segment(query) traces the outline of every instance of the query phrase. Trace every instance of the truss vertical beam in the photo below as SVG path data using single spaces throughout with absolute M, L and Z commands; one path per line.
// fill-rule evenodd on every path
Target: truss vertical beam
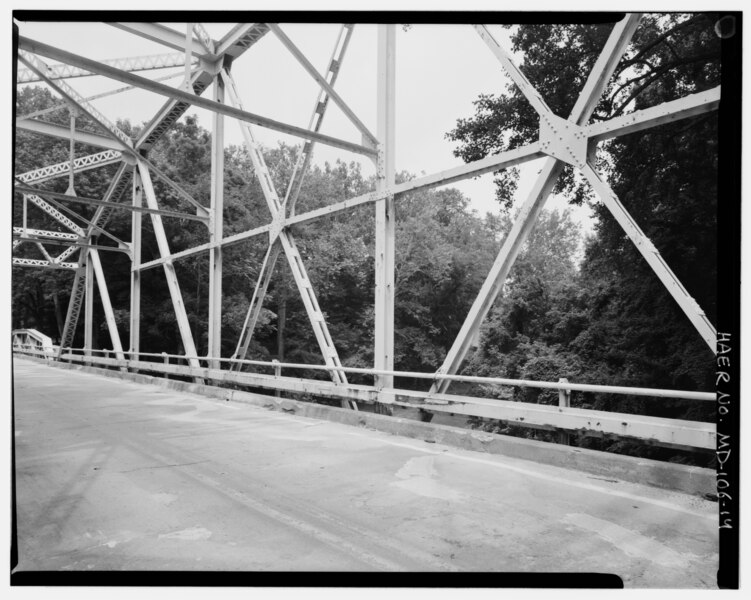
M 222 278 L 223 266 L 223 261 L 221 241 L 223 237 L 224 173 L 224 116 L 214 112 L 213 121 L 211 175 L 211 205 L 210 238 L 211 247 L 210 254 L 209 280 L 208 348 L 207 353 L 209 357 L 221 357 Z M 214 80 L 214 100 L 218 102 L 224 102 L 225 91 L 222 79 L 217 76 Z M 221 363 L 217 361 L 213 363 L 213 368 L 221 368 Z
M 134 211 L 131 217 L 131 227 L 132 235 L 131 240 L 132 254 L 130 288 L 130 309 L 129 348 L 131 352 L 135 353 L 134 358 L 138 358 L 137 354 L 140 350 L 140 315 L 141 293 L 141 273 L 140 269 L 141 259 L 142 213 Z M 139 207 L 143 205 L 143 191 L 141 179 L 138 169 L 134 168 L 132 187 L 132 205 Z
M 375 320 L 374 343 L 374 368 L 389 371 L 394 370 L 394 294 L 395 216 L 394 195 L 375 201 Z M 377 119 L 378 151 L 376 170 L 376 192 L 385 192 L 394 185 L 395 167 L 394 163 L 395 135 L 395 24 L 378 24 L 377 89 Z M 376 388 L 393 388 L 393 376 L 377 375 L 375 382 Z
M 583 169 L 584 174 L 592 187 L 627 235 L 700 334 L 712 352 L 716 354 L 717 331 L 698 304 L 681 283 L 664 260 L 657 249 L 632 218 L 610 187 L 597 172 L 590 162 Z
M 97 249 L 89 249 L 87 263 L 92 265 L 100 297 L 102 304 L 106 322 L 111 341 L 112 347 L 118 359 L 124 358 L 122 345 L 117 326 L 106 282 L 99 255 Z
M 172 260 L 168 260 L 163 266 L 181 338 L 186 356 L 196 357 L 197 353 L 178 280 Z M 158 204 L 148 169 L 142 161 L 138 160 L 138 168 L 147 204 L 150 208 L 158 209 Z M 151 219 L 161 258 L 170 257 L 170 251 L 167 238 L 160 215 L 151 213 Z M 197 358 L 189 358 L 188 362 L 192 367 L 199 368 L 200 364 Z
M 521 207 L 520 212 L 499 253 L 454 342 L 438 372 L 450 374 L 457 373 L 479 333 L 480 327 L 497 297 L 522 246 L 537 221 L 546 200 L 565 164 L 550 156 L 545 161 L 531 192 Z M 629 14 L 615 25 L 579 96 L 568 120 L 582 127 L 587 123 L 625 50 L 638 24 L 640 16 Z M 444 393 L 450 385 L 450 380 L 443 379 L 431 385 L 431 393 Z
M 69 184 L 66 193 L 75 196 L 76 194 L 74 187 L 75 159 L 75 142 L 76 120 L 77 110 L 71 107 L 69 108 L 70 118 L 70 131 L 69 154 Z
M 94 299 L 94 288 L 93 265 L 88 252 L 87 251 L 85 263 L 85 300 L 84 323 L 84 354 L 90 357 L 93 344 Z

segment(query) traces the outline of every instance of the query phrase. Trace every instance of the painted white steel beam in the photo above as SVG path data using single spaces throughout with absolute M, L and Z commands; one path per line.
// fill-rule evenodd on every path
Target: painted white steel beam
M 375 155 L 375 150 L 361 145 L 318 133 L 313 133 L 303 128 L 284 123 L 203 98 L 194 94 L 147 79 L 62 50 L 49 45 L 20 36 L 19 41 L 19 53 L 32 53 L 56 59 L 66 63 L 81 67 L 113 79 L 137 86 L 148 91 L 175 99 L 249 123 L 254 124 L 304 139 L 316 139 L 318 142 L 349 151 L 370 156 Z
M 224 116 L 214 112 L 212 124 L 211 173 L 211 218 L 209 226 L 211 248 L 209 260 L 209 297 L 208 320 L 208 341 L 207 356 L 221 357 L 222 345 L 221 341 L 222 337 L 222 294 L 223 250 L 221 244 L 223 236 L 224 210 Z M 224 102 L 225 98 L 224 82 L 218 76 L 214 81 L 214 100 L 218 102 Z M 221 363 L 215 362 L 211 366 L 218 369 Z
M 85 269 L 79 268 L 76 273 L 72 288 L 70 300 L 63 333 L 61 337 L 61 352 L 64 347 L 71 345 L 77 324 L 84 293 L 86 280 Z M 83 238 L 88 242 L 94 234 L 102 233 L 115 240 L 120 247 L 127 248 L 129 246 L 104 230 L 103 227 L 108 220 L 112 210 L 109 206 L 105 207 L 100 206 L 96 210 L 91 221 L 86 221 L 89 226 Z M 118 199 L 127 180 L 126 174 L 127 166 L 123 161 L 111 182 L 103 199 L 109 204 Z M 58 256 L 55 262 L 60 263 L 79 249 L 72 246 Z M 83 264 L 86 259 L 86 248 L 80 248 L 80 260 Z
M 76 327 L 81 307 L 84 301 L 86 282 L 86 250 L 81 250 L 80 261 L 75 270 L 74 281 L 72 287 L 71 294 L 58 353 L 58 361 L 64 350 L 64 349 L 72 346 Z M 59 266 L 67 263 L 55 263 Z
M 143 161 L 154 174 L 165 183 L 170 186 L 173 190 L 185 200 L 195 207 L 197 216 L 204 217 L 207 225 L 209 224 L 210 210 L 203 206 L 178 184 L 171 179 L 152 162 L 143 156 L 139 156 L 139 160 Z
M 269 248 L 263 263 L 238 343 L 234 357 L 245 356 L 261 310 L 263 301 L 281 249 L 280 244 L 274 243 Z M 315 142 L 309 139 L 302 144 L 281 207 L 281 216 L 283 217 L 288 213 L 294 215 L 297 200 L 311 159 Z M 343 24 L 334 45 L 328 64 L 325 77 L 330 87 L 335 85 L 354 28 L 353 24 Z M 320 87 L 308 125 L 308 130 L 318 132 L 323 122 L 328 104 L 328 97 L 323 87 Z M 233 363 L 230 368 L 240 367 L 239 363 Z
M 111 234 L 98 225 L 93 221 L 88 220 L 76 212 L 56 201 L 50 198 L 47 201 L 56 209 L 65 212 L 89 226 L 89 230 L 85 235 L 85 239 L 89 239 L 91 234 L 100 235 L 104 235 L 109 238 L 117 244 L 119 249 L 129 252 L 129 248 L 127 244 L 115 236 Z M 57 260 L 61 260 L 59 256 Z
M 35 267 L 69 270 L 76 270 L 80 267 L 78 263 L 62 262 L 52 262 L 44 260 L 31 259 L 12 257 L 12 266 Z
M 192 31 L 197 35 L 199 42 L 202 47 L 208 54 L 213 55 L 215 54 L 215 42 L 211 38 L 201 23 L 195 22 L 192 25 Z
M 263 23 L 240 23 L 235 26 L 221 39 L 216 44 L 216 54 L 223 58 L 236 59 L 250 47 L 262 38 L 268 31 L 267 25 Z
M 73 162 L 73 171 L 77 173 L 102 166 L 116 163 L 122 161 L 122 153 L 114 150 L 105 150 L 105 151 L 90 155 L 77 158 Z M 38 183 L 69 174 L 70 170 L 70 161 L 63 162 L 26 172 L 16 176 L 19 180 L 29 184 Z
M 150 150 L 154 145 L 185 112 L 190 108 L 191 104 L 187 102 L 170 98 L 157 112 L 152 119 L 140 132 L 135 145 L 141 154 Z M 194 95 L 201 95 L 213 81 L 213 75 L 204 69 L 199 69 L 194 71 L 191 77 L 191 85 Z
M 37 243 L 42 242 L 47 245 L 60 246 L 68 248 L 75 247 L 75 249 L 84 248 L 97 249 L 97 250 L 118 252 L 126 254 L 130 256 L 129 250 L 112 246 L 106 246 L 95 244 L 90 244 L 82 242 L 61 240 L 62 239 L 54 239 L 44 238 L 42 239 L 32 236 L 17 235 L 13 235 L 15 249 L 17 243 Z M 53 262 L 60 262 L 59 258 L 48 257 Z M 46 249 L 45 256 L 48 256 Z
M 140 352 L 140 316 L 141 294 L 141 274 L 140 270 L 142 247 L 142 213 L 134 211 L 131 217 L 131 246 L 132 250 L 131 261 L 130 300 L 129 331 L 129 351 Z M 138 168 L 134 168 L 134 172 L 132 180 L 132 206 L 137 207 L 143 206 L 143 188 Z
M 139 267 L 141 271 L 151 269 L 160 266 L 166 262 L 176 260 L 211 250 L 213 243 L 207 243 L 198 246 L 174 253 L 167 257 L 156 259 L 143 264 Z M 241 243 L 253 237 L 260 235 L 268 235 L 271 229 L 271 224 L 267 224 L 244 232 L 225 237 L 221 242 L 222 247 L 225 248 Z
M 292 235 L 284 226 L 284 207 L 278 196 L 260 147 L 255 140 L 250 124 L 240 121 L 240 126 L 256 174 L 261 185 L 262 191 L 273 220 L 270 227 L 270 245 L 279 240 L 286 256 L 289 266 L 326 365 L 340 367 L 341 363 L 336 349 L 303 262 Z M 231 102 L 238 107 L 242 106 L 233 78 L 226 70 L 222 70 L 220 75 L 225 84 Z M 346 377 L 342 371 L 332 371 L 331 376 L 335 383 L 347 383 Z M 248 337 L 253 333 L 242 331 L 240 338 Z M 257 297 L 254 290 L 254 298 L 258 304 L 262 303 L 262 297 Z M 257 286 L 258 293 L 265 292 L 265 288 Z M 349 403 L 350 408 L 357 409 L 356 403 Z M 252 303 L 248 314 L 255 309 Z M 342 407 L 348 407 L 347 402 L 343 401 Z M 247 317 L 246 323 L 254 325 Z
M 168 27 L 155 23 L 112 22 L 108 22 L 107 24 L 143 38 L 160 44 L 183 53 L 186 51 L 185 36 Z M 212 59 L 214 57 L 213 53 L 207 50 L 199 36 L 195 36 L 191 48 L 192 54 L 198 58 Z M 178 64 L 183 64 L 183 60 Z
M 261 311 L 266 293 L 273 274 L 275 265 L 282 248 L 280 242 L 276 241 L 267 248 L 254 290 L 233 357 L 241 359 L 245 358 Z M 230 370 L 241 370 L 241 363 L 234 363 L 230 365 Z
M 313 154 L 314 141 L 306 141 L 301 146 L 283 202 L 285 209 L 285 214 L 294 215 L 298 197 Z M 335 84 L 354 29 L 354 24 L 344 24 L 340 30 L 330 57 L 325 77 L 332 88 Z M 322 87 L 318 94 L 308 125 L 308 130 L 318 132 L 321 128 L 328 104 L 328 97 Z
M 135 207 L 131 205 L 111 202 L 104 200 L 75 196 L 71 196 L 64 193 L 55 192 L 47 190 L 42 190 L 23 184 L 15 184 L 15 190 L 23 194 L 34 195 L 34 194 L 67 202 L 98 206 L 109 207 L 120 210 L 132 211 L 164 216 L 164 217 L 177 218 L 206 222 L 208 217 L 199 216 L 187 213 L 142 207 Z
M 67 140 L 71 138 L 69 128 L 47 122 L 29 119 L 16 120 L 16 127 L 23 130 L 30 131 L 52 137 L 62 138 Z M 123 144 L 109 137 L 94 133 L 78 130 L 73 135 L 75 141 L 78 143 L 119 151 L 123 150 Z
M 331 100 L 335 103 L 362 134 L 367 143 L 373 146 L 377 145 L 378 141 L 376 137 L 369 130 L 327 81 L 325 76 L 321 75 L 304 54 L 281 29 L 277 24 L 269 23 L 267 24 L 281 42 L 326 93 Z
M 19 227 L 13 227 L 13 234 L 31 239 L 46 239 L 66 241 L 76 241 L 81 237 L 77 234 L 54 231 L 42 230 Z
M 174 265 L 170 262 L 165 262 L 163 266 L 181 338 L 186 355 L 198 356 L 194 342 Z M 159 252 L 161 257 L 166 257 L 170 255 L 169 245 L 158 208 L 158 204 L 149 172 L 145 163 L 138 161 L 138 168 L 143 190 L 149 208 L 153 210 L 150 214 Z M 190 359 L 189 364 L 194 367 L 199 367 L 197 359 Z
M 217 60 L 214 65 L 201 64 L 200 68 L 193 73 L 191 80 L 191 85 L 195 95 L 201 95 L 213 81 L 216 72 L 215 65 L 236 59 L 250 48 L 268 32 L 268 28 L 263 24 L 254 23 L 236 26 L 218 42 Z M 149 150 L 168 129 L 172 125 L 180 118 L 190 106 L 189 103 L 170 98 L 143 129 L 135 145 L 142 153 Z
M 49 254 L 40 241 L 36 241 L 35 244 L 46 260 L 50 262 L 54 262 L 54 260 Z
M 376 201 L 380 198 L 393 194 L 398 198 L 400 194 L 419 189 L 435 187 L 471 177 L 476 173 L 484 173 L 523 163 L 543 156 L 539 143 L 534 143 L 523 148 L 490 156 L 480 160 L 431 175 L 394 185 L 392 189 L 381 193 L 373 192 L 284 219 L 284 226 L 315 220 L 351 208 Z M 224 238 L 221 243 L 223 247 L 235 245 L 253 237 L 270 233 L 271 223 Z M 212 244 L 205 244 L 173 254 L 171 258 L 176 259 L 188 257 L 210 249 Z M 166 259 L 157 259 L 141 265 L 142 270 L 158 267 Z
M 379 200 L 387 196 L 393 195 L 397 197 L 404 193 L 420 189 L 428 189 L 459 181 L 485 173 L 499 170 L 527 162 L 544 156 L 539 141 L 521 148 L 492 155 L 479 160 L 405 182 L 393 185 L 381 191 L 376 191 L 368 193 L 297 215 L 288 218 L 285 224 L 290 225 L 309 221 L 319 218 L 344 210 Z
M 395 230 L 396 217 L 393 193 L 377 200 L 375 204 L 375 235 L 374 362 L 374 369 L 393 370 L 394 366 Z M 378 24 L 377 74 L 377 113 L 378 155 L 376 163 L 376 192 L 383 193 L 393 192 L 395 173 L 395 54 L 396 32 L 394 24 Z M 393 376 L 378 375 L 375 379 L 376 388 L 393 388 Z
M 129 245 L 104 230 L 104 227 L 107 223 L 113 211 L 110 206 L 102 207 L 101 206 L 96 209 L 91 221 L 87 221 L 79 216 L 77 217 L 86 222 L 89 227 L 86 232 L 85 239 L 88 240 L 94 235 L 103 234 L 112 239 L 122 248 L 129 248 Z M 122 162 L 118 170 L 112 179 L 103 198 L 104 201 L 111 203 L 118 201 L 120 198 L 124 189 L 128 182 L 131 168 L 127 163 Z M 69 248 L 58 257 L 57 260 L 63 260 L 78 248 Z
M 21 61 L 34 71 L 54 90 L 61 96 L 85 113 L 114 139 L 120 142 L 123 148 L 127 150 L 133 150 L 133 141 L 82 96 L 65 82 L 61 80 L 51 80 L 46 74 L 48 66 L 35 54 L 22 49 L 19 42 L 18 56 Z
M 326 364 L 339 364 L 338 356 L 332 342 L 302 261 L 291 234 L 283 229 L 284 214 L 283 205 L 279 198 L 269 171 L 266 165 L 261 148 L 255 140 L 252 129 L 249 124 L 240 122 L 240 127 L 266 202 L 273 219 L 270 230 L 270 246 L 279 240 L 287 258 L 291 271 L 323 355 Z M 255 321 L 250 314 L 255 310 L 260 311 L 268 282 L 264 286 L 261 282 L 272 273 L 278 253 L 270 250 L 266 255 L 265 273 L 260 274 L 245 322 L 248 327 L 255 326 Z M 241 109 L 242 104 L 233 79 L 230 74 L 223 70 L 220 77 L 225 81 L 230 101 Z M 243 329 L 238 347 L 242 352 L 246 352 L 252 332 Z M 339 373 L 333 372 L 332 376 L 337 379 Z
M 591 124 L 585 127 L 585 131 L 590 141 L 595 143 L 616 137 L 626 135 L 646 129 L 709 112 L 718 109 L 721 95 L 719 86 L 703 92 L 694 94 L 672 101 L 663 103 L 653 107 L 636 111 L 622 116 Z
M 82 237 L 84 233 L 83 229 L 74 222 L 44 200 L 35 194 L 24 194 L 24 197 L 40 208 L 59 222 L 78 235 Z
M 476 31 L 502 65 L 504 70 L 509 76 L 523 95 L 539 115 L 551 113 L 551 110 L 545 102 L 543 98 L 513 61 L 510 56 L 495 39 L 485 25 L 473 25 Z
M 65 102 L 57 104 L 47 107 L 49 108 L 42 109 L 16 117 L 18 119 L 34 119 L 59 110 L 67 109 L 69 105 Z M 135 89 L 135 86 L 125 86 L 89 96 L 84 99 L 88 102 L 115 95 Z M 155 79 L 155 81 L 164 81 L 176 78 L 182 75 L 173 73 Z
M 615 25 L 584 86 L 571 113 L 570 120 L 574 121 L 581 126 L 586 125 L 600 100 L 631 39 L 639 24 L 642 15 L 638 13 L 630 13 Z
M 184 65 L 184 54 L 178 53 L 161 54 L 113 59 L 105 59 L 100 62 L 129 72 L 153 70 L 180 66 Z M 64 79 L 91 76 L 95 74 L 85 70 L 65 64 L 49 65 L 48 76 L 52 79 Z M 38 82 L 42 79 L 33 71 L 29 69 L 24 69 L 17 72 L 17 84 Z M 193 65 L 198 62 L 193 58 Z
M 565 164 L 552 156 L 545 161 L 529 195 L 523 204 L 510 232 L 507 236 L 498 255 L 455 340 L 438 372 L 452 374 L 457 373 L 470 350 L 484 320 L 503 286 L 523 244 L 536 223 L 546 200 Z M 609 80 L 626 49 L 639 21 L 639 15 L 628 15 L 615 25 L 582 90 L 568 120 L 575 126 L 581 127 L 587 123 Z M 431 393 L 444 393 L 451 381 L 444 379 L 431 386 Z M 541 119 L 553 113 L 541 113 Z
M 100 299 L 102 303 L 106 323 L 110 337 L 113 350 L 118 358 L 124 358 L 122 346 L 114 313 L 108 291 L 106 281 L 97 249 L 88 249 L 88 260 L 92 266 L 99 292 Z
M 717 336 L 716 330 L 702 309 L 681 283 L 664 260 L 657 249 L 625 209 L 617 196 L 589 162 L 582 171 L 592 187 L 627 235 L 700 334 L 712 352 L 716 354 Z

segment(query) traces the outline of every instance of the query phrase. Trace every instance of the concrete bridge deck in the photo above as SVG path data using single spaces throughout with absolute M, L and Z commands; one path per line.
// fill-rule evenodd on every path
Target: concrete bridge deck
M 420 571 L 587 572 L 615 573 L 632 587 L 715 587 L 718 560 L 717 505 L 697 497 L 507 457 L 489 455 L 329 422 L 305 418 L 71 370 L 62 370 L 14 357 L 15 462 L 19 572 L 39 570 Z

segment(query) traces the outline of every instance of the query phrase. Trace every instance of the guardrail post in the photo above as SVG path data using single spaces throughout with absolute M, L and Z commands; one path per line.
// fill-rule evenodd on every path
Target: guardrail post
M 559 389 L 559 407 L 570 407 L 571 390 L 565 389 Z M 558 437 L 558 444 L 570 445 L 570 434 L 563 432 L 559 432 Z M 569 383 L 567 378 L 560 378 L 557 383 Z
M 166 352 L 162 352 L 163 360 L 165 366 L 169 366 L 169 357 Z M 169 375 L 166 371 L 164 375 L 165 379 L 169 379 Z
M 274 376 L 278 378 L 279 377 L 281 376 L 281 371 L 282 367 L 277 359 L 272 359 L 272 363 L 274 367 Z M 280 397 L 280 390 L 276 388 L 275 393 L 275 397 Z

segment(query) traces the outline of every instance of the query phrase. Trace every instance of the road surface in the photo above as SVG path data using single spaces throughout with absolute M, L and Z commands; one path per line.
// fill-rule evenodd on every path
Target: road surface
M 434 571 L 581 572 L 617 573 L 628 587 L 714 587 L 718 561 L 717 504 L 699 498 L 540 464 L 480 453 L 392 435 L 95 375 L 14 358 L 15 464 L 19 563 L 16 570 L 329 571 Z

